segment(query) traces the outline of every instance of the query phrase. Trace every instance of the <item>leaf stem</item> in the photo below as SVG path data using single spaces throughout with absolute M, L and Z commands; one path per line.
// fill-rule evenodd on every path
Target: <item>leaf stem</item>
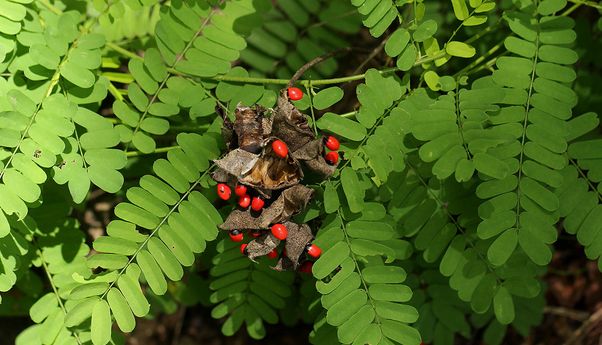
M 125 272 L 127 268 L 131 265 L 136 258 L 140 251 L 144 249 L 147 245 L 151 238 L 153 238 L 159 230 L 172 214 L 177 211 L 180 204 L 186 200 L 186 199 L 201 182 L 204 177 L 214 169 L 216 163 L 213 163 L 208 169 L 203 172 L 200 177 L 196 179 L 184 194 L 180 197 L 178 201 L 161 220 L 148 236 L 143 243 L 141 243 L 134 254 L 130 258 L 125 266 L 119 270 L 117 277 L 111 282 L 100 297 L 100 299 L 104 299 L 110 290 L 117 282 L 120 278 Z
M 139 151 L 130 151 L 126 153 L 127 158 L 128 157 L 136 157 L 140 156 L 147 155 L 162 153 L 177 149 L 181 147 L 178 145 L 174 145 L 176 146 L 173 146 L 157 148 L 153 151 L 148 153 L 144 153 Z
M 289 85 L 290 79 L 263 78 L 249 77 L 242 77 L 223 75 L 217 75 L 219 76 L 200 78 L 210 80 L 234 82 L 253 84 L 266 84 Z M 321 85 L 338 84 L 344 83 L 352 81 L 361 80 L 365 78 L 365 73 L 345 77 L 311 80 L 297 80 L 296 83 L 305 87 Z M 108 42 L 105 46 L 127 57 L 134 59 L 143 60 L 142 57 L 115 44 Z M 415 62 L 413 66 L 417 66 L 443 57 L 447 54 L 442 50 L 433 56 L 420 58 Z M 388 74 L 401 71 L 401 69 L 397 67 L 392 67 L 379 70 L 379 74 Z M 173 74 L 180 75 L 187 75 L 178 71 L 177 71 L 172 68 L 168 68 L 168 71 Z
M 41 248 L 39 248 L 37 244 L 34 240 L 34 244 L 37 248 L 38 258 L 39 256 L 44 271 L 47 278 L 50 284 L 54 294 L 57 299 L 59 305 L 65 316 L 67 315 L 67 311 L 62 300 L 60 296 L 57 288 L 51 275 L 47 264 L 43 254 Z M 74 337 L 79 345 L 83 345 L 77 333 L 71 331 L 71 333 Z
M 602 10 L 602 5 L 599 4 L 599 3 L 592 1 L 573 0 L 568 0 L 568 1 L 577 5 L 586 5 L 586 6 L 595 8 L 599 10 Z M 565 15 L 564 13 L 563 15 Z
M 41 4 L 49 10 L 55 14 L 58 15 L 62 14 L 62 11 L 53 5 L 47 0 L 37 0 L 37 2 Z

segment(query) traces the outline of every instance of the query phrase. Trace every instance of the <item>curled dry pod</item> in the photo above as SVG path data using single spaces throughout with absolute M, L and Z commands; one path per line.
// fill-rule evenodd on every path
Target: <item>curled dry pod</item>
M 217 193 L 219 197 L 223 200 L 229 200 L 231 195 L 231 188 L 227 185 L 223 183 L 219 183 L 217 186 Z
M 234 124 L 234 130 L 238 138 L 238 146 L 244 150 L 253 153 L 258 153 L 261 149 L 263 138 L 262 116 L 258 108 L 245 107 L 238 105 L 235 111 L 236 118 Z

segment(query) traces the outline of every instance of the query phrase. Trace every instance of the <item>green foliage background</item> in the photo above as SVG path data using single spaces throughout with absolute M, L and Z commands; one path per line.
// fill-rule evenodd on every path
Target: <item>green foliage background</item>
M 132 332 L 138 317 L 173 311 L 176 304 L 205 304 L 222 323 L 222 334 L 231 335 L 243 328 L 257 340 L 266 336 L 265 324 L 306 322 L 313 325 L 311 344 L 453 344 L 456 337 L 472 338 L 481 328 L 485 344 L 501 344 L 509 326 L 525 336 L 541 320 L 546 287 L 540 279 L 551 259 L 559 228 L 578 239 L 589 259 L 602 263 L 602 145 L 598 115 L 592 112 L 600 106 L 600 4 L 581 0 L 449 1 L 393 0 L 174 0 L 68 1 L 0 0 L 0 109 L 0 315 L 29 315 L 35 324 L 18 335 L 17 344 L 91 344 L 123 343 L 121 332 Z M 231 206 L 216 208 L 214 182 L 207 176 L 223 149 L 216 106 L 230 116 L 237 104 L 275 106 L 277 92 L 301 65 L 320 55 L 354 45 L 360 40 L 371 43 L 373 51 L 351 50 L 311 68 L 298 83 L 307 95 L 295 104 L 311 116 L 314 129 L 339 136 L 346 156 L 334 177 L 314 187 L 319 195 L 297 220 L 312 225 L 324 254 L 313 266 L 313 277 L 271 271 L 267 258 L 254 265 L 216 230 Z M 90 241 L 76 218 L 96 187 L 121 199 L 104 235 Z M 575 9 L 588 7 L 597 18 L 572 18 Z M 364 70 L 376 61 L 383 66 Z M 359 81 L 355 90 L 345 86 Z

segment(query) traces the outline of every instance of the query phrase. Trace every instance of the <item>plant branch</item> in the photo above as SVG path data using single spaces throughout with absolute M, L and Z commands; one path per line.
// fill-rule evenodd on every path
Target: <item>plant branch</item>
M 599 10 L 602 10 L 602 5 L 600 5 L 600 3 L 592 1 L 573 0 L 567 0 L 570 2 L 579 5 L 585 5 L 589 7 L 595 8 Z
M 55 14 L 58 15 L 62 14 L 62 11 L 53 5 L 47 0 L 38 0 L 37 2 L 41 4 L 49 10 Z
M 174 146 L 173 146 L 157 148 L 153 151 L 148 153 L 144 153 L 139 151 L 132 151 L 126 152 L 126 156 L 129 157 L 136 157 L 140 156 L 147 155 L 162 153 L 170 151 L 176 149 L 180 148 L 180 146 L 176 145 Z
M 350 46 L 345 48 L 339 49 L 322 55 L 315 58 L 305 64 L 298 69 L 292 77 L 288 83 L 287 87 L 293 86 L 298 79 L 309 69 L 318 64 L 340 53 L 344 52 L 348 52 L 351 50 Z M 310 87 L 309 85 L 305 85 L 306 87 Z
M 219 76 L 200 78 L 202 79 L 218 81 L 223 81 L 243 83 L 254 84 L 265 84 L 288 85 L 293 79 L 260 78 L 252 77 L 242 77 L 223 75 L 217 75 Z M 303 86 L 307 87 L 311 84 L 313 86 L 335 84 L 340 84 L 357 80 L 363 80 L 365 77 L 365 73 L 345 77 L 311 80 L 295 80 L 294 82 Z M 111 43 L 107 43 L 106 46 L 111 49 L 127 57 L 142 60 L 144 58 L 115 44 Z M 418 66 L 424 63 L 430 62 L 443 57 L 446 55 L 446 51 L 442 50 L 435 55 L 428 57 L 424 57 L 417 59 L 413 66 Z M 379 70 L 379 74 L 388 74 L 401 71 L 401 69 L 397 67 L 392 67 Z M 175 75 L 186 75 L 171 68 L 167 68 L 169 72 Z

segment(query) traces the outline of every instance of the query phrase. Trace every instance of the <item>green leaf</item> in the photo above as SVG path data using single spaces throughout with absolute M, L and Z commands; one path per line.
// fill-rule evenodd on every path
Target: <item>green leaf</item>
M 313 105 L 315 109 L 321 110 L 325 109 L 333 105 L 342 99 L 344 95 L 343 90 L 340 88 L 335 86 L 333 87 L 327 88 L 320 91 L 313 97 Z
M 419 345 L 421 342 L 421 338 L 419 332 L 414 328 L 400 322 L 389 320 L 384 320 L 382 323 L 382 331 L 385 336 L 399 343 L 406 345 Z
M 406 47 L 409 42 L 410 38 L 410 34 L 407 30 L 403 28 L 399 28 L 390 36 L 385 45 L 385 51 L 389 57 L 395 57 L 401 54 Z
M 369 287 L 369 294 L 372 299 L 380 301 L 402 302 L 406 302 L 411 299 L 413 294 L 412 289 L 405 285 L 395 284 L 371 284 Z
M 69 299 L 78 300 L 100 295 L 104 293 L 108 287 L 108 283 L 104 282 L 98 282 L 94 283 L 90 283 L 78 286 L 72 290 L 69 296 Z
M 349 257 L 350 250 L 348 246 L 345 242 L 338 242 L 337 244 L 325 252 L 315 263 L 312 268 L 313 275 L 318 279 L 322 279 L 329 275 L 332 271 L 336 269 L 345 259 Z
M 97 297 L 94 297 L 83 300 L 76 305 L 70 309 L 65 317 L 65 326 L 69 327 L 73 327 L 82 324 L 86 320 L 91 317 L 93 308 L 97 303 L 100 299 Z
M 379 265 L 377 266 L 371 266 L 367 267 L 362 270 L 362 275 L 365 281 L 370 284 L 382 284 L 401 283 L 405 280 L 407 275 L 404 269 L 400 267 L 392 266 L 383 266 Z
M 119 290 L 113 287 L 109 291 L 107 294 L 107 300 L 118 326 L 121 331 L 128 333 L 132 331 L 135 327 L 135 320 L 131 310 L 128 305 L 126 300 Z
M 100 252 L 111 253 L 125 255 L 132 255 L 138 250 L 138 245 L 134 242 L 126 240 L 121 238 L 117 238 L 110 236 L 100 236 L 93 242 L 94 249 Z
M 484 153 L 478 153 L 474 155 L 474 165 L 476 169 L 480 172 L 497 179 L 503 179 L 508 175 L 509 171 L 508 165 L 504 162 L 491 155 Z
M 110 341 L 111 337 L 111 318 L 109 306 L 105 300 L 99 300 L 95 305 L 92 310 L 91 333 L 91 337 L 93 345 L 105 345 Z
M 515 316 L 514 303 L 512 297 L 505 286 L 499 286 L 497 291 L 494 296 L 493 301 L 494 312 L 497 320 L 503 324 L 509 324 L 514 320 Z
M 167 290 L 167 283 L 159 266 L 152 255 L 146 250 L 142 250 L 136 255 L 137 262 L 149 285 L 154 293 L 158 295 L 163 295 Z
M 167 277 L 173 281 L 180 281 L 183 275 L 183 270 L 180 264 L 175 257 L 166 246 L 165 244 L 158 239 L 154 237 L 150 238 L 147 246 L 150 253 L 155 259 L 160 267 Z
M 392 239 L 396 234 L 396 233 L 391 226 L 385 223 L 374 222 L 364 221 L 353 221 L 347 224 L 347 231 L 350 237 L 368 239 L 378 241 L 384 241 Z
M 93 86 L 96 79 L 94 74 L 89 70 L 82 67 L 70 60 L 68 60 L 61 66 L 60 71 L 61 75 L 70 82 L 81 88 L 89 88 Z
M 491 245 L 487 253 L 487 258 L 492 264 L 496 266 L 500 266 L 504 264 L 510 257 L 513 253 L 516 246 L 518 242 L 518 235 L 516 229 L 509 229 L 500 235 Z
M 343 343 L 351 343 L 355 340 L 365 327 L 366 327 L 373 322 L 375 315 L 374 309 L 369 305 L 365 305 L 344 323 L 339 327 L 337 332 L 339 340 Z
M 465 0 L 452 0 L 452 5 L 454 12 L 455 15 L 458 20 L 463 21 L 469 17 L 469 13 Z
M 375 301 L 376 313 L 381 317 L 385 319 L 399 321 L 405 323 L 415 323 L 418 319 L 418 311 L 412 306 L 407 305 L 403 304 L 386 301 Z
M 324 208 L 327 213 L 334 213 L 339 209 L 340 203 L 337 190 L 332 182 L 327 182 L 325 186 L 324 195 Z M 1 235 L 1 230 L 0 233 Z
M 544 0 L 539 3 L 537 10 L 541 15 L 546 16 L 550 15 L 561 10 L 566 6 L 567 2 L 567 0 Z
M 476 52 L 475 48 L 465 43 L 457 41 L 452 41 L 447 43 L 445 47 L 447 53 L 451 55 L 466 58 L 470 58 L 474 56 Z M 460 1 L 465 1 L 463 0 L 457 0 Z
M 115 215 L 124 220 L 131 222 L 140 226 L 146 229 L 154 229 L 159 223 L 159 218 L 155 216 L 149 212 L 137 206 L 131 204 L 125 203 L 119 203 L 115 208 Z
M 365 137 L 367 133 L 365 128 L 360 124 L 352 120 L 345 118 L 333 113 L 326 113 L 318 120 L 317 120 L 316 124 L 320 129 L 328 131 L 350 140 L 353 141 L 361 141 Z
M 417 42 L 422 42 L 429 38 L 433 36 L 437 30 L 438 25 L 436 21 L 431 19 L 430 19 L 421 23 L 416 29 L 413 34 L 414 40 Z
M 352 168 L 346 167 L 341 173 L 341 184 L 348 203 L 349 207 L 352 212 L 357 213 L 362 211 L 364 207 L 364 194 L 365 194 L 363 186 L 360 182 L 356 172 Z
M 360 310 L 360 308 L 366 304 L 367 300 L 367 293 L 363 290 L 359 289 L 352 292 L 344 297 L 330 308 L 327 312 L 327 322 L 334 326 L 340 326 L 348 319 L 353 315 Z
M 143 294 L 140 286 L 137 281 L 135 281 L 127 274 L 122 274 L 116 283 L 129 305 L 134 315 L 139 317 L 143 317 L 147 315 L 150 309 L 150 305 Z
M 58 306 L 58 302 L 57 297 L 54 293 L 47 293 L 33 304 L 29 310 L 29 314 L 32 320 L 36 323 L 40 323 L 46 319 L 49 315 L 51 311 Z

